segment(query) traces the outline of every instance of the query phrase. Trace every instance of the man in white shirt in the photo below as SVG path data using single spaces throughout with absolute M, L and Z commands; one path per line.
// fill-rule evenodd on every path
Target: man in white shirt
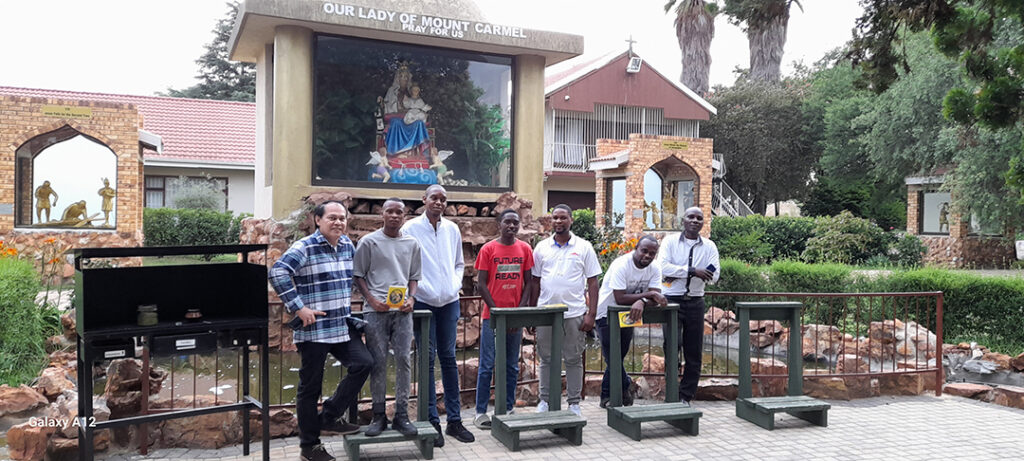
M 423 214 L 406 222 L 401 229 L 403 235 L 409 235 L 417 240 L 421 247 L 422 278 L 419 282 L 414 309 L 430 310 L 429 382 L 428 389 L 422 394 L 428 396 L 429 420 L 439 434 L 434 446 L 440 447 L 444 445 L 435 398 L 434 362 L 436 354 L 440 361 L 447 420 L 446 433 L 465 443 L 473 442 L 476 438 L 462 425 L 458 370 L 455 356 L 457 325 L 461 312 L 459 296 L 464 274 L 464 263 L 461 234 L 458 226 L 442 216 L 447 203 L 446 190 L 440 185 L 430 185 L 423 195 L 425 210 Z M 419 330 L 416 334 L 418 342 Z
M 684 369 L 679 388 L 680 401 L 689 403 L 695 395 L 701 368 L 705 303 L 703 298 L 706 284 L 718 281 L 720 264 L 717 246 L 709 239 L 700 237 L 699 232 L 704 224 L 704 215 L 700 208 L 692 207 L 685 210 L 683 220 L 684 232 L 678 236 L 666 236 L 662 242 L 662 247 L 658 257 L 666 287 L 664 292 L 669 302 L 679 304 L 679 323 L 681 332 L 680 343 L 683 351 Z
M 563 330 L 564 338 L 561 354 L 566 368 L 567 396 L 568 409 L 579 416 L 583 416 L 580 406 L 583 380 L 583 368 L 582 353 L 585 346 L 586 333 L 593 329 L 595 325 L 598 290 L 597 277 L 602 271 L 592 244 L 571 233 L 572 211 L 569 206 L 561 204 L 554 207 L 552 214 L 553 235 L 537 244 L 534 250 L 534 265 L 532 271 L 535 287 L 540 286 L 534 305 L 564 304 L 569 308 L 564 314 Z M 537 349 L 540 355 L 540 401 L 537 407 L 538 412 L 548 411 L 550 395 L 560 399 L 561 389 L 553 390 L 548 388 L 550 372 L 560 372 L 560 363 L 551 364 L 551 327 L 537 327 Z
M 629 317 L 634 322 L 640 319 L 646 306 L 666 306 L 667 300 L 661 293 L 662 272 L 659 264 L 651 264 L 658 254 L 659 242 L 652 235 L 644 235 L 638 240 L 635 250 L 618 257 L 610 264 L 601 284 L 596 324 L 601 342 L 601 350 L 606 363 L 606 367 L 601 384 L 600 407 L 607 408 L 610 398 L 610 382 L 612 373 L 621 375 L 624 407 L 633 404 L 633 396 L 630 390 L 631 382 L 624 368 L 620 365 L 618 372 L 610 369 L 610 322 L 619 320 L 614 316 L 608 316 L 608 307 L 613 304 L 631 306 Z M 633 335 L 633 328 L 622 328 L 620 338 L 620 360 L 628 353 Z

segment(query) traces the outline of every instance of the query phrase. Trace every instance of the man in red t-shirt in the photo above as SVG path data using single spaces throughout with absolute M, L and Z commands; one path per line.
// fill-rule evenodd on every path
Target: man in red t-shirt
M 518 307 L 529 301 L 532 283 L 531 270 L 533 266 L 532 248 L 526 243 L 515 238 L 520 228 L 520 217 L 516 211 L 509 209 L 498 214 L 500 237 L 484 245 L 477 257 L 475 267 L 478 271 L 477 288 L 485 303 L 482 314 L 481 342 L 476 395 L 476 416 L 473 424 L 480 429 L 490 429 L 491 423 L 487 410 L 491 393 L 490 388 L 495 365 L 495 334 L 490 325 L 490 307 Z M 511 411 L 514 405 L 518 371 L 519 352 L 522 335 L 521 327 L 507 331 L 505 345 L 507 353 L 506 370 L 507 397 L 506 410 Z

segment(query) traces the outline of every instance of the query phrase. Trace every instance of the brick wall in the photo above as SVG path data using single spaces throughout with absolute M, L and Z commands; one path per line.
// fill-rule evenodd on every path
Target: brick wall
M 695 204 L 703 210 L 706 220 L 701 234 L 706 237 L 710 235 L 712 183 L 712 154 L 713 146 L 712 139 L 634 134 L 630 134 L 628 141 L 598 139 L 597 146 L 598 156 L 605 156 L 625 149 L 629 149 L 629 161 L 619 169 L 600 171 L 596 178 L 596 204 L 597 226 L 605 225 L 604 215 L 606 214 L 607 186 L 609 180 L 624 177 L 626 181 L 626 215 L 624 233 L 628 236 L 634 236 L 643 232 L 644 182 L 644 174 L 656 164 L 663 166 L 670 178 L 676 176 L 685 176 L 689 173 L 696 177 L 694 198 Z M 671 149 L 666 146 L 665 142 L 683 143 L 686 147 L 682 149 Z
M 115 230 L 90 230 L 84 229 L 68 230 L 52 229 L 42 232 L 32 228 L 17 226 L 14 212 L 0 214 L 0 238 L 34 247 L 36 238 L 54 238 L 54 232 L 73 235 L 74 247 L 99 246 L 134 246 L 142 243 L 143 177 L 142 160 L 138 140 L 139 117 L 135 105 L 85 100 L 67 100 L 0 95 L 0 205 L 15 209 L 26 207 L 30 216 L 34 212 L 31 184 L 23 185 L 19 182 L 22 193 L 16 193 L 16 152 L 22 145 L 67 126 L 91 137 L 110 148 L 117 157 L 117 179 L 112 186 L 117 190 L 116 205 L 117 226 Z M 88 117 L 72 118 L 44 115 L 43 107 L 48 105 L 73 107 L 80 110 L 86 108 L 91 112 Z M 60 218 L 63 206 L 51 209 L 51 217 Z M 61 205 L 69 202 L 72 197 L 62 198 Z M 22 200 L 21 206 L 15 206 L 18 199 Z
M 1006 236 L 996 237 L 969 235 L 969 224 L 958 213 L 950 212 L 948 219 L 949 225 L 949 235 L 920 235 L 918 224 L 920 220 L 920 212 L 919 194 L 924 188 L 919 185 L 908 185 L 907 232 L 919 236 L 927 249 L 923 259 L 924 265 L 953 268 L 1006 268 L 1015 261 L 1014 232 L 1008 228 Z

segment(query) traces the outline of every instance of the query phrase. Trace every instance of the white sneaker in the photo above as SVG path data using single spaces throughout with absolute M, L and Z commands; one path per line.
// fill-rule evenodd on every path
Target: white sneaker
M 536 412 L 539 413 L 547 412 L 549 408 L 548 402 L 544 401 L 540 401 L 537 406 L 536 408 Z
M 485 413 L 486 414 L 477 414 L 473 422 L 474 426 L 479 429 L 483 430 L 487 430 L 491 429 L 492 424 L 489 416 Z
M 582 412 L 581 408 L 579 404 L 570 404 L 568 410 L 578 416 L 582 417 Z

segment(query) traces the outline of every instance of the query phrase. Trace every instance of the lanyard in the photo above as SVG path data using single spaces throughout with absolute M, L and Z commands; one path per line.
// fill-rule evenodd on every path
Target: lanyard
M 700 237 L 698 237 L 697 242 L 691 246 L 689 252 L 688 261 L 687 265 L 688 271 L 686 282 L 686 288 L 683 296 L 687 296 L 690 290 L 690 283 L 693 277 L 692 267 L 693 261 L 693 253 L 695 248 L 700 242 Z

